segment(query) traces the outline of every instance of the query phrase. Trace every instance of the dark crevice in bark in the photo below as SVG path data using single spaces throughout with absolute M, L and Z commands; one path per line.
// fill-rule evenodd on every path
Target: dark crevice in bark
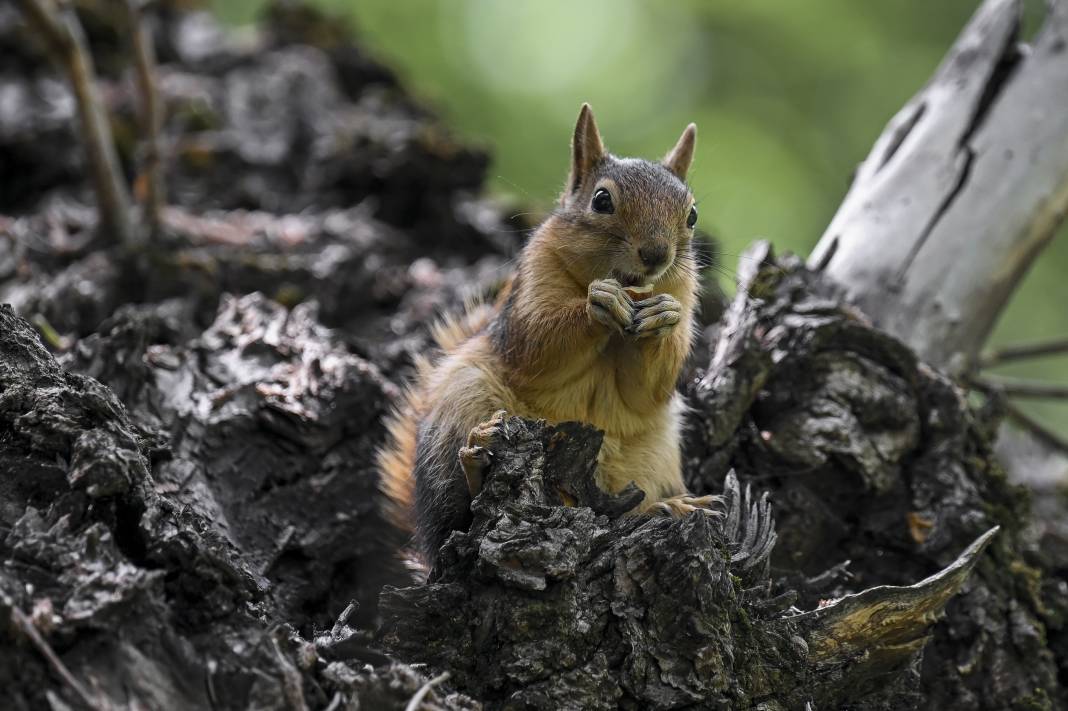
M 487 157 L 458 144 L 378 66 L 312 11 L 285 2 L 274 7 L 270 38 L 256 52 L 212 39 L 191 57 L 185 11 L 167 6 L 159 27 L 161 71 L 183 80 L 163 83 L 166 102 L 181 116 L 210 114 L 212 130 L 171 122 L 164 140 L 197 149 L 167 167 L 172 204 L 153 248 L 86 252 L 68 248 L 92 222 L 82 211 L 54 208 L 32 186 L 79 196 L 78 171 L 65 163 L 79 153 L 71 122 L 27 121 L 0 150 L 0 181 L 11 165 L 36 166 L 20 187 L 11 258 L 0 259 L 0 297 L 54 325 L 71 346 L 57 363 L 11 309 L 0 310 L 0 433 L 0 620 L 28 618 L 75 677 L 108 702 L 164 709 L 338 707 L 401 709 L 441 671 L 427 704 L 443 708 L 797 708 L 1055 708 L 1064 704 L 1068 566 L 1054 535 L 1029 543 L 1026 497 L 1006 483 L 989 448 L 991 425 L 949 380 L 926 367 L 900 342 L 872 328 L 828 280 L 760 244 L 742 260 L 740 291 L 683 385 L 695 407 L 686 431 L 686 474 L 694 492 L 727 494 L 726 518 L 646 519 L 621 515 L 634 501 L 598 491 L 591 477 L 601 437 L 586 426 L 507 420 L 470 529 L 449 539 L 438 579 L 418 586 L 394 555 L 405 543 L 383 523 L 371 460 L 413 356 L 431 349 L 426 323 L 442 310 L 457 310 L 469 285 L 492 293 L 512 248 L 499 209 L 469 194 L 480 187 Z M 16 710 L 77 702 L 18 626 L 0 625 L 0 688 Z M 0 45 L 25 58 L 24 38 L 5 25 L 0 7 Z M 858 623 L 876 610 L 891 610 L 892 636 Z M 133 115 L 121 94 L 105 91 L 121 121 Z M 24 150 L 41 144 L 54 148 L 26 163 Z M 341 125 L 350 141 L 326 140 Z M 1002 531 L 968 548 L 998 524 Z
M 902 125 L 895 129 L 890 142 L 885 151 L 876 172 L 882 169 L 893 157 L 912 131 L 919 123 L 922 119 L 926 111 L 927 106 L 925 102 L 921 102 L 913 108 L 912 112 L 908 118 Z
M 719 349 L 704 377 L 689 390 L 698 407 L 687 453 L 691 489 L 714 490 L 732 465 L 740 477 L 772 492 L 779 538 L 772 569 L 781 579 L 772 594 L 798 590 L 798 606 L 813 605 L 845 588 L 854 589 L 882 583 L 902 584 L 929 574 L 947 562 L 945 544 L 961 535 L 961 546 L 985 524 L 1005 523 L 1009 549 L 995 542 L 997 564 L 981 568 L 969 594 L 1026 623 L 1043 643 L 1017 654 L 982 652 L 978 665 L 1004 665 L 1001 678 L 1033 677 L 1011 691 L 992 683 L 990 677 L 955 671 L 953 645 L 988 647 L 1006 628 L 975 626 L 964 601 L 950 604 L 947 622 L 935 630 L 934 641 L 924 653 L 924 673 L 897 704 L 930 708 L 956 700 L 991 709 L 1027 701 L 1042 706 L 1063 696 L 1055 650 L 1066 640 L 1060 608 L 1068 599 L 1057 594 L 1037 605 L 1019 587 L 1040 559 L 1025 542 L 1026 494 L 1006 484 L 988 441 L 995 427 L 965 406 L 962 391 L 921 364 L 900 343 L 864 325 L 864 317 L 842 303 L 835 287 L 813 272 L 794 269 L 787 258 L 785 271 L 770 269 L 749 276 L 737 298 L 728 309 Z M 838 579 L 830 591 L 799 582 L 798 571 L 807 580 Z M 750 256 L 762 261 L 769 259 L 766 245 L 758 245 Z M 850 560 L 848 579 L 836 574 L 843 560 Z M 1003 574 L 1007 566 L 1023 576 L 1010 581 Z M 740 413 L 729 411 L 732 403 L 748 403 Z M 1047 568 L 1051 583 L 1061 575 Z
M 922 251 L 927 241 L 941 220 L 953 205 L 957 198 L 966 188 L 977 156 L 971 145 L 961 144 L 958 153 L 963 164 L 957 169 L 957 175 L 953 184 L 943 198 L 937 209 L 931 216 L 921 232 L 919 237 L 912 245 L 909 253 L 903 261 L 891 282 L 887 284 L 887 288 L 900 290 L 901 286 L 907 279 L 909 270 Z
M 962 148 L 969 145 L 972 137 L 983 125 L 989 114 L 991 108 L 1000 97 L 1004 89 L 1011 81 L 1020 64 L 1026 60 L 1026 54 L 1017 37 L 1018 25 L 1005 39 L 1005 43 L 994 68 L 973 111 L 971 120 L 959 140 L 959 144 Z
M 931 216 L 894 278 L 893 284 L 899 285 L 907 279 L 907 274 L 912 264 L 918 257 L 924 245 L 942 218 L 966 188 L 975 162 L 979 157 L 971 143 L 972 137 L 984 124 L 990 110 L 1012 78 L 1020 63 L 1025 60 L 1025 55 L 1018 44 L 1019 19 L 1015 27 L 1007 34 L 993 70 L 984 85 L 983 90 L 972 111 L 971 118 L 958 141 L 958 147 L 962 162 L 957 177 L 935 212 Z M 925 105 L 921 103 L 921 109 L 909 126 L 909 130 L 914 126 Z M 901 141 L 897 141 L 892 150 L 900 146 Z M 889 155 L 882 164 L 888 161 Z

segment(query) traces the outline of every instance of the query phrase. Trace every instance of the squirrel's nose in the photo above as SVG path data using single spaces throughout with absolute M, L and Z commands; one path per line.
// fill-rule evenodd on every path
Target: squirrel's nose
M 642 262 L 648 269 L 653 270 L 663 265 L 667 257 L 668 249 L 666 245 L 660 244 L 652 244 L 639 247 L 638 254 Z

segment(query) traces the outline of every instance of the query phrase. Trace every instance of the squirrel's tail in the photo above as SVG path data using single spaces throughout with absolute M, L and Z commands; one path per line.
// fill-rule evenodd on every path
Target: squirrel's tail
M 392 414 L 386 419 L 387 441 L 376 453 L 376 465 L 379 475 L 379 489 L 384 496 L 383 510 L 387 519 L 400 531 L 410 536 L 414 533 L 414 472 L 417 426 L 420 410 L 417 393 L 409 388 Z
M 448 354 L 481 330 L 491 321 L 495 311 L 494 306 L 479 300 L 473 300 L 466 303 L 463 316 L 459 318 L 450 315 L 446 315 L 433 325 L 431 331 L 433 339 L 444 353 Z
M 415 384 L 406 390 L 403 397 L 386 421 L 387 441 L 376 454 L 376 465 L 379 475 L 379 490 L 385 495 L 384 512 L 388 520 L 400 531 L 411 537 L 415 531 L 414 500 L 415 488 L 414 473 L 418 424 L 426 408 L 425 395 L 420 385 L 428 381 L 433 364 L 425 357 L 417 356 Z M 443 353 L 447 355 L 486 326 L 493 317 L 493 307 L 482 302 L 472 301 L 466 305 L 464 317 L 458 318 L 447 316 L 442 318 L 432 329 L 433 338 Z

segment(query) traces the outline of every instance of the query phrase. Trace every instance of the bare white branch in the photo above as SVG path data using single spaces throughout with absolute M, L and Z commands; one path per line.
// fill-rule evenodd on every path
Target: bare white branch
M 858 171 L 854 184 L 809 260 L 838 280 L 878 326 L 903 339 L 931 364 L 959 373 L 969 368 L 1025 272 L 1052 237 L 1068 211 L 1068 111 L 1064 111 L 1064 97 L 1068 95 L 1068 1 L 1053 0 L 1032 47 L 1022 47 L 1016 42 L 1021 10 L 1019 0 L 985 0 L 930 81 L 890 123 Z

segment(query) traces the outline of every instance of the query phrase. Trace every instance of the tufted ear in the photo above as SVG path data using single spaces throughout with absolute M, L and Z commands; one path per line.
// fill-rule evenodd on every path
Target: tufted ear
M 677 143 L 664 159 L 663 164 L 681 180 L 685 181 L 687 173 L 692 162 L 696 140 L 696 127 L 695 123 L 690 123 L 683 132 Z
M 565 198 L 576 191 L 591 172 L 596 165 L 605 156 L 605 150 L 589 104 L 584 103 L 581 108 L 575 128 L 572 140 L 572 153 L 571 168 L 565 192 Z

